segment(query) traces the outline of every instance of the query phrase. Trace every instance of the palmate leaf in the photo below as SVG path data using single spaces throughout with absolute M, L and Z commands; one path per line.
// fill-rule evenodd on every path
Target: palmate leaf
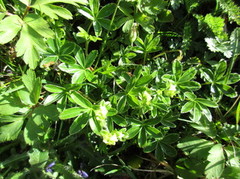
M 34 109 L 33 113 L 32 114 L 29 118 L 27 122 L 26 126 L 24 129 L 24 139 L 27 144 L 32 145 L 38 145 L 43 142 L 44 142 L 44 137 L 47 133 L 52 122 L 56 121 L 58 118 L 59 113 L 58 112 L 56 106 L 57 105 L 51 105 L 47 106 L 40 106 Z
M 75 6 L 78 6 L 78 2 L 80 4 L 88 4 L 88 1 L 86 0 L 51 0 L 37 0 L 31 7 L 36 9 L 40 11 L 45 14 L 54 19 L 58 19 L 58 15 L 59 16 L 65 19 L 72 19 L 72 15 L 70 11 L 65 8 L 58 6 L 52 4 L 55 3 L 64 3 L 71 4 Z
M 49 152 L 47 151 L 42 151 L 44 152 L 37 150 L 39 149 L 33 148 L 30 152 L 29 150 L 28 156 L 29 154 L 29 162 L 33 167 L 34 165 L 40 168 L 43 168 L 47 161 L 49 157 Z
M 23 55 L 23 59 L 27 65 L 28 63 L 31 69 L 37 68 L 36 67 L 40 57 L 39 56 L 39 51 L 42 52 L 45 50 L 45 44 L 43 40 L 43 37 L 48 38 L 52 37 L 54 34 L 49 28 L 49 27 L 46 21 L 41 17 L 35 14 L 28 14 L 24 19 L 24 23 L 20 34 L 20 38 L 17 43 L 16 46 L 17 56 L 19 57 Z
M 19 132 L 20 133 L 24 120 L 22 119 L 18 119 L 20 120 L 17 120 L 9 124 L 4 125 L 0 127 L 0 142 L 2 142 L 14 140 L 18 137 Z
M 218 0 L 218 2 L 220 5 L 220 6 L 224 11 L 224 12 L 228 14 L 230 20 L 235 21 L 239 26 L 240 24 L 240 10 L 239 6 L 236 5 L 233 0 Z
M 223 146 L 220 144 L 216 144 L 210 149 L 209 154 L 207 158 L 207 159 L 209 162 L 205 169 L 205 173 L 209 179 L 214 178 L 220 178 L 221 175 L 224 169 L 225 159 L 223 150 Z
M 14 15 L 4 18 L 0 23 L 0 44 L 4 44 L 9 42 L 17 35 L 21 28 L 21 23 L 22 21 L 19 16 L 15 15 Z
M 232 49 L 230 47 L 230 43 L 229 41 L 225 41 L 221 40 L 218 38 L 214 39 L 216 38 L 205 38 L 205 40 L 210 51 L 215 52 L 219 52 L 223 53 L 225 57 L 230 58 L 232 57 Z

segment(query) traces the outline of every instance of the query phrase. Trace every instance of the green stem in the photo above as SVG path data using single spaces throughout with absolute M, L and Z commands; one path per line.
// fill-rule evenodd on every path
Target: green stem
M 146 63 L 148 53 L 146 52 L 144 52 L 144 54 L 143 65 L 145 65 L 145 61 Z
M 23 18 L 26 16 L 29 11 L 31 7 L 29 6 L 27 6 L 23 15 Z
M 87 39 L 85 45 L 85 54 L 87 57 L 88 53 L 88 52 L 90 40 Z M 91 22 L 87 30 L 88 35 L 89 33 L 91 26 L 92 28 L 93 22 Z
M 106 43 L 109 37 L 109 33 L 111 30 L 113 23 L 114 20 L 118 9 L 119 5 L 121 1 L 122 0 L 118 0 L 117 4 L 115 9 L 110 23 L 110 27 L 107 32 L 104 38 L 102 46 L 101 46 L 99 55 L 97 59 L 97 61 L 94 68 L 95 68 L 97 67 L 99 62 L 101 58 L 103 53 L 106 46 Z

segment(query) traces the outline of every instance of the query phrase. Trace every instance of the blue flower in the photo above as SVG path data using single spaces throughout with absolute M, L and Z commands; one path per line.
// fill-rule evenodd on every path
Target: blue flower
M 87 173 L 86 172 L 82 170 L 78 170 L 77 173 L 83 178 L 88 178 L 89 177 Z
M 56 163 L 57 162 L 53 162 L 51 163 L 46 167 L 45 171 L 48 172 L 53 173 L 53 170 L 51 169 Z

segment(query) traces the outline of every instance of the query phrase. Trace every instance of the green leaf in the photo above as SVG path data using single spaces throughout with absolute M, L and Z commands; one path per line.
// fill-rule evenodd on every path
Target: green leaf
M 223 31 L 225 23 L 224 25 L 224 19 L 220 17 L 216 17 L 211 15 L 212 14 L 207 14 L 205 17 L 204 21 L 212 31 L 216 37 L 217 36 L 220 39 L 227 39 L 227 33 Z
M 123 95 L 125 96 L 122 96 L 119 100 L 117 104 L 117 109 L 120 113 L 121 112 L 125 109 L 127 101 L 127 96 Z
M 87 125 L 88 121 L 90 118 L 88 114 L 83 114 L 79 116 L 78 116 L 73 122 L 70 127 L 69 132 L 70 135 L 80 132 L 83 128 Z
M 132 139 L 133 138 L 138 134 L 140 130 L 140 126 L 135 126 L 131 127 L 131 128 L 127 130 L 128 135 L 128 139 Z
M 228 18 L 232 21 L 235 21 L 239 26 L 240 24 L 239 9 L 239 4 L 238 6 L 236 0 L 235 2 L 231 0 L 219 0 L 219 2 L 218 2 L 223 10 L 224 10 L 224 12 L 228 14 Z
M 22 23 L 22 21 L 20 17 L 16 15 L 13 15 L 9 16 L 0 21 L 0 44 L 4 44 L 10 42 L 18 33 L 21 29 Z
M 44 106 L 47 106 L 59 100 L 64 97 L 64 94 L 62 93 L 55 93 L 53 94 L 52 94 L 46 97 L 48 98 L 45 98 L 44 103 L 43 102 Z
M 80 65 L 74 64 L 69 64 L 61 63 L 58 67 L 60 70 L 68 73 L 74 73 L 78 72 L 78 71 L 83 69 Z
M 156 128 L 150 126 L 146 126 L 145 130 L 146 128 L 146 133 L 147 131 L 150 135 L 152 137 L 156 139 L 157 138 L 162 138 L 163 136 L 162 132 Z
M 83 108 L 88 109 L 93 107 L 91 102 L 86 98 L 81 95 L 80 93 L 73 91 L 70 95 L 74 102 L 79 105 Z
M 35 104 L 37 103 L 40 96 L 41 89 L 42 85 L 41 80 L 40 78 L 36 78 L 36 76 L 35 72 L 30 69 L 27 72 L 27 74 L 25 74 L 22 76 L 22 80 L 23 82 L 30 94 L 30 98 L 32 103 Z
M 164 137 L 162 141 L 160 141 L 167 144 L 171 144 L 177 142 L 179 138 L 179 134 L 175 133 L 170 133 L 172 134 L 169 134 L 165 136 Z
M 185 71 L 179 79 L 178 82 L 187 82 L 193 79 L 195 76 L 197 72 L 198 71 L 194 68 L 190 68 L 186 71 Z
M 61 0 L 37 0 L 31 7 L 36 9 L 45 14 L 54 19 L 58 19 L 58 15 L 59 16 L 65 19 L 71 19 L 72 17 L 72 16 L 71 12 L 64 8 L 59 6 L 54 5 L 51 3 L 64 3 L 71 4 L 75 6 L 78 6 L 77 2 L 78 3 L 82 4 L 86 4 L 88 3 L 87 0 L 67 0 L 69 1 Z
M 91 67 L 91 66 L 97 57 L 98 53 L 98 51 L 97 50 L 93 50 L 93 52 L 92 50 L 86 58 L 86 61 L 84 63 L 84 67 L 87 68 Z
M 210 51 L 215 52 L 219 52 L 223 53 L 225 57 L 230 58 L 232 57 L 232 49 L 230 47 L 230 42 L 228 41 L 224 41 L 217 38 L 216 39 L 212 38 L 205 38 L 205 40 Z
M 218 88 L 219 89 L 223 92 L 223 94 L 231 98 L 235 98 L 237 95 L 237 93 L 231 86 L 223 84 L 216 84 L 216 85 Z
M 82 109 L 78 107 L 72 107 L 74 108 L 69 108 L 64 110 L 60 115 L 59 118 L 63 120 L 66 119 L 68 119 L 73 118 L 80 115 L 84 112 L 84 109 Z
M 161 46 L 159 45 L 160 39 L 160 38 L 161 37 L 157 36 L 149 42 L 145 48 L 146 52 L 151 53 L 156 52 L 160 50 L 161 50 Z
M 216 69 L 214 73 L 214 77 L 215 81 L 218 81 L 216 82 L 221 81 L 224 80 L 222 78 L 224 75 L 226 71 L 227 67 L 227 62 L 224 60 L 220 60 L 222 61 L 218 62 Z
M 29 65 L 31 69 L 35 69 L 37 66 L 38 62 L 40 58 L 39 53 L 39 51 L 44 51 L 45 47 L 45 44 L 41 35 L 39 35 L 36 31 L 26 24 L 24 24 L 20 35 L 20 39 L 18 41 L 16 45 L 17 56 L 19 57 L 23 55 L 23 59 L 26 64 L 30 64 Z
M 240 28 L 238 27 L 236 28 L 235 28 L 230 37 L 230 40 L 233 51 L 233 55 L 234 57 L 240 55 L 240 47 L 239 43 L 240 45 L 240 39 L 239 41 L 240 37 Z M 238 16 L 239 23 L 238 21 L 239 25 L 240 23 L 240 17 Z
M 155 155 L 155 156 L 159 161 L 163 161 L 164 159 L 164 154 L 160 143 L 158 142 L 156 146 Z
M 44 88 L 48 91 L 52 93 L 60 93 L 64 91 L 66 89 L 60 86 L 49 84 L 45 85 Z
M 231 73 L 227 82 L 228 86 L 229 84 L 233 84 L 236 83 L 240 81 L 240 74 L 235 73 Z
M 68 42 L 68 41 L 64 43 L 61 47 L 59 51 L 61 55 L 65 55 L 63 54 L 67 55 L 71 54 L 74 50 L 76 46 L 76 44 L 72 42 Z
M 70 55 L 66 54 L 62 55 L 60 55 L 59 58 L 59 60 L 68 65 L 72 65 L 75 64 L 75 58 Z
M 143 86 L 149 84 L 152 80 L 153 79 L 152 75 L 146 75 L 138 79 L 135 85 L 137 87 Z
M 173 65 L 172 63 L 172 67 L 173 75 L 174 75 L 176 79 L 174 80 L 179 81 L 177 80 L 181 77 L 182 73 L 183 68 L 182 70 L 182 65 L 180 61 L 178 60 L 174 60 Z
M 59 119 L 58 118 L 59 113 L 57 110 L 56 105 L 51 105 L 47 106 L 40 106 L 34 109 L 33 113 L 32 114 L 29 118 L 27 122 L 26 126 L 24 129 L 24 139 L 27 144 L 32 145 L 40 145 L 40 144 L 45 142 L 44 136 L 46 135 L 52 122 L 53 122 Z
M 16 94 L 17 93 L 11 93 L 13 94 L 0 95 L 0 114 L 3 115 L 9 115 L 13 114 L 17 112 L 25 106 L 20 99 Z
M 209 154 L 207 158 L 207 159 L 209 162 L 205 169 L 205 173 L 208 179 L 209 178 L 220 178 L 223 172 L 225 163 L 225 159 L 224 155 L 223 146 L 220 144 L 216 144 L 210 149 Z
M 49 154 L 48 151 L 46 151 L 42 152 L 35 148 L 34 148 L 28 153 L 29 155 L 29 162 L 32 166 L 36 166 L 36 164 L 38 168 L 43 168 L 49 158 Z
M 195 81 L 190 81 L 186 82 L 180 82 L 182 83 L 179 82 L 177 83 L 180 88 L 184 90 L 190 90 L 195 91 L 201 88 L 201 87 L 200 83 L 199 83 Z
M 100 123 L 99 125 L 99 121 L 95 119 L 91 118 L 90 117 L 89 122 L 90 127 L 95 134 L 100 135 L 101 129 L 102 129 Z
M 146 132 L 145 128 L 142 127 L 139 132 L 138 137 L 138 143 L 139 147 L 143 148 L 147 143 L 147 139 Z
M 86 59 L 85 61 L 85 56 L 83 51 L 81 47 L 80 47 L 78 51 L 77 52 L 77 53 L 75 57 L 80 66 L 83 68 L 85 67 L 85 63 Z
M 4 4 L 3 0 L 0 0 L 0 11 L 3 12 L 1 11 L 5 12 L 6 10 L 6 8 Z
M 191 113 L 193 116 L 192 120 L 196 123 L 198 123 L 202 115 L 201 106 L 200 108 L 199 104 L 195 103 L 194 106 L 193 112 L 192 110 Z
M 115 115 L 111 117 L 110 117 L 114 122 L 115 123 L 119 126 L 124 127 L 128 124 L 127 123 L 126 119 L 122 117 L 119 115 Z
M 208 100 L 203 98 L 198 98 L 194 100 L 201 104 L 208 107 L 214 108 L 218 107 L 217 103 L 213 101 Z
M 79 12 L 80 13 L 86 17 L 91 20 L 94 20 L 94 15 L 91 10 L 86 7 L 83 7 L 83 6 L 78 10 Z
M 215 138 L 217 134 L 217 131 L 215 125 L 214 126 L 213 122 L 211 122 L 205 118 L 204 117 L 198 122 L 200 123 L 194 123 L 190 124 L 192 127 L 202 132 L 208 136 L 208 137 Z
M 203 139 L 202 139 L 195 137 L 188 136 L 184 138 L 177 144 L 178 149 L 179 148 L 188 154 L 190 154 L 190 152 L 193 156 L 194 152 L 196 153 L 199 153 L 199 151 L 207 147 L 212 147 L 213 143 L 213 142 Z M 207 156 L 206 154 L 205 156 Z M 198 150 L 195 150 L 196 149 Z
M 97 18 L 104 18 L 110 16 L 112 13 L 113 15 L 114 9 L 115 11 L 116 5 L 113 3 L 109 3 L 103 7 L 102 8 L 99 12 L 97 16 Z
M 240 103 L 239 101 L 236 111 L 236 124 L 238 124 L 240 120 Z
M 144 147 L 143 151 L 146 153 L 150 153 L 156 148 L 157 144 L 157 142 L 152 142 L 148 143 L 146 147 Z
M 164 153 L 165 154 L 170 157 L 175 157 L 177 154 L 177 152 L 175 148 L 170 145 L 164 143 L 160 143 L 161 148 Z
M 224 171 L 222 175 L 222 178 L 227 179 L 239 179 L 240 177 L 240 169 L 239 167 L 235 167 L 227 166 Z
M 35 83 L 36 79 L 36 75 L 34 71 L 30 69 L 29 69 L 26 74 L 25 73 L 22 77 L 22 80 L 25 86 L 28 90 L 29 92 L 33 91 L 33 90 Z
M 196 97 L 197 98 L 195 94 L 191 92 L 185 92 L 184 95 L 185 96 L 190 100 L 193 101 L 195 101 Z
M 24 18 L 24 22 L 26 23 L 39 34 L 43 37 L 48 38 L 52 38 L 54 37 L 54 33 L 49 27 L 48 23 L 40 16 L 36 14 L 29 14 Z
M 190 101 L 186 103 L 182 106 L 181 111 L 181 113 L 186 113 L 190 111 L 194 108 L 194 104 L 196 104 L 192 101 Z
M 17 138 L 22 128 L 22 127 L 24 120 L 22 119 L 18 120 L 17 120 L 9 124 L 4 125 L 0 127 L 0 142 L 4 142 L 14 140 Z
M 21 2 L 27 6 L 30 6 L 32 0 L 20 0 L 20 2 Z
M 240 151 L 239 147 L 233 146 L 228 146 L 224 148 L 225 154 L 226 152 L 227 159 L 226 163 L 230 166 L 233 166 L 240 167 Z
M 86 78 L 85 73 L 87 72 L 84 70 L 80 70 L 77 72 L 73 74 L 75 75 L 73 75 L 71 80 L 72 84 L 82 84 Z

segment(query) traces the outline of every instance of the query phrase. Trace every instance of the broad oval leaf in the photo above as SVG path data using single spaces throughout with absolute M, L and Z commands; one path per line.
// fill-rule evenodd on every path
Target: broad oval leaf
M 74 58 L 70 55 L 63 54 L 65 55 L 60 55 L 59 58 L 59 60 L 66 64 L 71 65 L 75 63 L 75 58 Z
M 55 93 L 53 94 L 52 94 L 48 96 L 47 97 L 44 101 L 44 104 L 43 102 L 44 106 L 45 106 L 49 105 L 61 99 L 64 95 L 63 93 Z
M 108 3 L 110 4 L 105 5 L 99 12 L 97 16 L 97 18 L 104 18 L 109 16 L 114 12 L 116 8 L 116 4 L 112 3 Z
M 177 154 L 177 152 L 175 148 L 170 145 L 166 144 L 161 142 L 160 144 L 161 148 L 164 153 L 165 154 L 170 157 L 175 157 Z
M 82 107 L 86 109 L 92 108 L 93 107 L 91 102 L 86 98 L 84 97 L 79 93 L 75 91 L 73 91 L 70 95 L 74 102 Z
M 140 130 L 139 134 L 138 135 L 138 143 L 139 147 L 143 148 L 147 143 L 147 137 L 145 128 L 142 127 Z
M 45 85 L 44 88 L 48 91 L 52 93 L 60 93 L 64 91 L 66 89 L 60 86 L 49 84 Z
M 190 100 L 193 101 L 195 101 L 196 97 L 196 95 L 194 93 L 190 92 L 185 92 L 184 95 L 185 96 Z
M 182 65 L 180 61 L 178 60 L 174 60 L 174 61 L 172 65 L 172 69 L 174 77 L 175 76 L 176 80 L 177 82 L 180 77 L 181 77 L 182 73 Z
M 66 119 L 74 118 L 75 117 L 82 114 L 84 111 L 85 113 L 85 110 L 78 107 L 75 107 L 71 108 L 65 109 L 62 113 L 61 112 L 59 118 L 63 120 Z
M 81 66 L 76 64 L 69 64 L 61 63 L 58 67 L 60 70 L 68 73 L 75 73 L 79 71 L 80 70 L 82 70 Z
M 148 126 L 144 129 L 146 129 L 146 133 L 147 132 L 152 136 L 150 137 L 157 138 L 162 138 L 163 136 L 162 132 L 156 128 L 149 126 Z
M 217 103 L 213 101 L 208 100 L 203 98 L 197 98 L 196 101 L 201 104 L 205 106 L 214 108 L 218 107 Z
M 192 101 L 190 101 L 186 103 L 182 106 L 181 111 L 181 113 L 186 113 L 190 111 L 194 108 L 194 102 Z
M 194 68 L 189 68 L 188 70 L 184 72 L 182 76 L 179 78 L 178 82 L 187 82 L 193 79 L 195 76 L 197 72 L 198 71 Z
M 127 130 L 128 138 L 128 139 L 132 139 L 133 138 L 139 133 L 140 127 L 141 126 L 135 126 L 131 127 L 131 128 Z
M 71 125 L 69 131 L 69 133 L 70 135 L 75 134 L 81 131 L 87 124 L 89 119 L 90 119 L 89 114 L 83 114 L 79 116 L 78 116 Z
M 86 58 L 86 61 L 84 63 L 84 67 L 87 68 L 91 67 L 91 66 L 97 57 L 98 53 L 98 51 L 96 50 L 92 50 Z

